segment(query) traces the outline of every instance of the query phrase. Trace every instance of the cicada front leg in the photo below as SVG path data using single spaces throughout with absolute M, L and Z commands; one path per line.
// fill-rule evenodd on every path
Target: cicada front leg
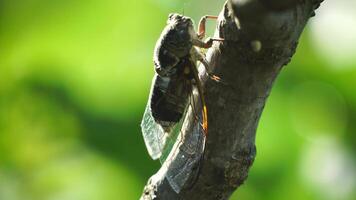
M 201 18 L 201 19 L 198 26 L 198 33 L 197 31 L 196 37 L 192 38 L 193 45 L 194 45 L 201 48 L 210 48 L 212 45 L 214 41 L 219 41 L 221 42 L 225 40 L 221 38 L 210 38 L 210 37 L 203 41 L 204 36 L 205 38 L 206 32 L 206 20 L 209 19 L 218 19 L 218 17 L 216 16 L 206 15 Z
M 212 47 L 214 41 L 224 42 L 223 41 L 225 40 L 222 38 L 209 38 L 211 37 L 208 38 L 204 41 L 203 41 L 199 39 L 193 39 L 192 41 L 193 45 L 198 47 L 207 49 L 211 47 Z
M 206 15 L 202 17 L 199 23 L 198 28 L 198 37 L 199 39 L 203 39 L 205 37 L 206 29 L 206 20 L 208 19 L 212 19 L 216 20 L 219 18 L 216 16 Z

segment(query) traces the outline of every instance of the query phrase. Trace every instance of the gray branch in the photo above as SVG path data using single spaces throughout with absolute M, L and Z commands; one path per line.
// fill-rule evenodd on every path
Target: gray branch
M 167 163 L 154 175 L 150 179 L 145 187 L 141 199 L 149 200 L 154 199 L 202 199 L 207 200 L 214 199 L 228 199 L 231 195 L 247 178 L 249 169 L 252 165 L 256 155 L 255 138 L 256 131 L 261 114 L 274 82 L 282 67 L 288 63 L 295 52 L 299 38 L 309 18 L 314 15 L 314 11 L 320 4 L 322 0 L 228 0 L 219 16 L 216 36 L 226 39 L 221 43 L 217 43 L 208 51 L 207 56 L 209 63 L 213 68 L 214 73 L 222 79 L 220 83 L 202 76 L 208 109 L 209 134 L 207 138 L 204 156 L 200 163 L 197 177 L 193 178 L 194 182 L 177 194 L 171 187 L 166 178 L 167 169 L 173 169 L 177 167 L 174 162 L 179 156 L 172 157 L 172 162 Z M 189 136 L 194 126 L 187 125 L 183 131 L 183 135 Z M 190 141 L 184 140 L 175 146 L 181 147 Z M 185 123 L 193 124 L 192 119 L 187 119 Z M 178 147 L 177 154 L 181 153 Z

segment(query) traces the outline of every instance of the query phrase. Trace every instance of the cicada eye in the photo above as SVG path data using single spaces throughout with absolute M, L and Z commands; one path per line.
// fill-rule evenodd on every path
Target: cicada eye
M 188 25 L 192 25 L 193 23 L 191 19 L 192 18 L 186 17 L 183 18 L 184 23 L 186 23 Z
M 170 13 L 168 17 L 170 21 L 171 20 L 178 20 L 182 18 L 182 16 L 176 13 Z
M 173 21 L 174 17 L 174 13 L 172 13 L 168 15 L 168 17 L 167 24 L 171 23 Z
M 172 19 L 173 18 L 175 14 L 174 13 L 171 13 L 168 15 L 168 19 Z
M 176 20 L 177 16 L 178 15 L 174 13 L 170 13 L 168 16 L 167 24 L 171 23 L 169 22 L 174 22 Z

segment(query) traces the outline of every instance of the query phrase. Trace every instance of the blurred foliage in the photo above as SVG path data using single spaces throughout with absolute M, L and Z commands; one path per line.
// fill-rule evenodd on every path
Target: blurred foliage
M 144 146 L 139 125 L 148 95 L 151 79 L 153 75 L 152 52 L 156 40 L 165 24 L 169 12 L 183 12 L 197 21 L 203 14 L 217 14 L 225 1 L 151 0 L 129 1 L 101 0 L 54 1 L 38 0 L 0 0 L 0 200 L 10 200 L 73 199 L 77 200 L 118 199 L 138 199 L 146 181 L 159 168 L 159 163 L 150 160 Z M 355 136 L 356 124 L 356 94 L 354 86 L 356 82 L 356 58 L 352 53 L 356 45 L 356 26 L 354 21 L 334 21 L 346 16 L 356 18 L 354 11 L 356 7 L 352 1 L 342 0 L 332 11 L 333 15 L 327 15 L 332 6 L 324 3 L 304 32 L 295 56 L 279 77 L 268 101 L 257 134 L 257 144 L 258 154 L 246 183 L 233 195 L 232 199 L 309 199 L 314 200 L 333 199 L 350 200 L 356 198 Z M 208 34 L 212 34 L 212 23 Z M 330 34 L 324 34 L 331 28 Z

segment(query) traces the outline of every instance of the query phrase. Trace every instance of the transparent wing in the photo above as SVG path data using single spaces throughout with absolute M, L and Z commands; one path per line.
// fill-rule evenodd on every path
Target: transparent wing
M 148 151 L 150 156 L 155 160 L 159 158 L 161 163 L 165 161 L 171 151 L 180 132 L 184 120 L 180 120 L 173 128 L 172 132 L 168 133 L 164 132 L 163 128 L 157 123 L 155 121 L 152 115 L 150 107 L 150 102 L 148 102 L 145 111 L 142 122 L 141 123 L 141 127 L 146 147 Z
M 161 163 L 163 163 L 163 167 L 166 171 L 166 177 L 175 192 L 179 193 L 183 187 L 188 187 L 195 183 L 200 167 L 199 166 L 202 157 L 203 159 L 205 144 L 205 138 L 202 126 L 202 120 L 201 109 L 195 111 L 193 97 L 191 97 L 191 106 L 187 106 L 185 113 L 180 121 L 178 122 L 170 133 L 165 133 L 162 127 L 157 123 L 155 121 L 152 115 L 150 107 L 150 100 L 148 101 L 141 125 L 143 135 L 146 146 L 150 156 L 154 159 L 160 158 Z M 192 130 L 183 135 L 181 131 L 183 128 Z M 185 119 L 187 122 L 183 123 Z M 155 76 L 153 83 L 155 82 Z
M 157 123 L 152 115 L 151 106 L 150 108 L 151 103 L 151 99 L 149 99 L 143 117 L 141 124 L 142 133 L 144 138 L 145 144 L 150 156 L 155 160 L 159 158 L 162 164 L 169 154 L 178 136 L 181 129 L 182 124 L 184 117 L 178 122 L 177 122 L 169 132 L 165 132 L 161 125 Z M 153 79 L 151 88 L 150 97 L 151 97 L 154 89 L 154 85 L 158 77 L 156 74 Z M 185 114 L 182 115 L 185 116 Z
M 199 173 L 200 167 L 200 162 L 203 158 L 205 146 L 205 136 L 204 131 L 202 125 L 202 114 L 201 109 L 196 110 L 195 107 L 196 105 L 194 100 L 193 89 L 190 99 L 190 106 L 187 108 L 186 113 L 184 124 L 180 126 L 179 133 L 175 145 L 171 151 L 170 156 L 169 154 L 168 159 L 163 165 L 171 167 L 167 168 L 166 177 L 168 181 L 174 190 L 178 193 L 185 187 L 189 187 L 194 184 L 196 180 Z M 188 130 L 192 130 L 185 133 L 182 133 L 181 129 Z
M 180 151 L 172 151 L 172 154 L 176 153 L 176 155 L 172 155 L 176 158 L 171 160 L 173 161 L 168 160 L 166 164 L 170 166 L 167 170 L 166 177 L 173 189 L 178 193 L 180 192 L 182 188 L 187 187 L 193 185 L 197 177 L 200 168 L 199 164 L 204 154 L 205 140 L 205 136 L 204 136 L 202 127 L 200 123 L 194 123 L 193 131 L 188 133 L 182 138 L 180 139 L 181 144 L 185 144 L 179 146 Z
M 160 125 L 156 123 L 152 115 L 150 107 L 150 100 L 149 100 L 146 107 L 141 124 L 142 133 L 143 135 L 146 147 L 150 156 L 155 160 L 161 157 L 163 149 L 166 143 L 166 135 L 163 129 Z

